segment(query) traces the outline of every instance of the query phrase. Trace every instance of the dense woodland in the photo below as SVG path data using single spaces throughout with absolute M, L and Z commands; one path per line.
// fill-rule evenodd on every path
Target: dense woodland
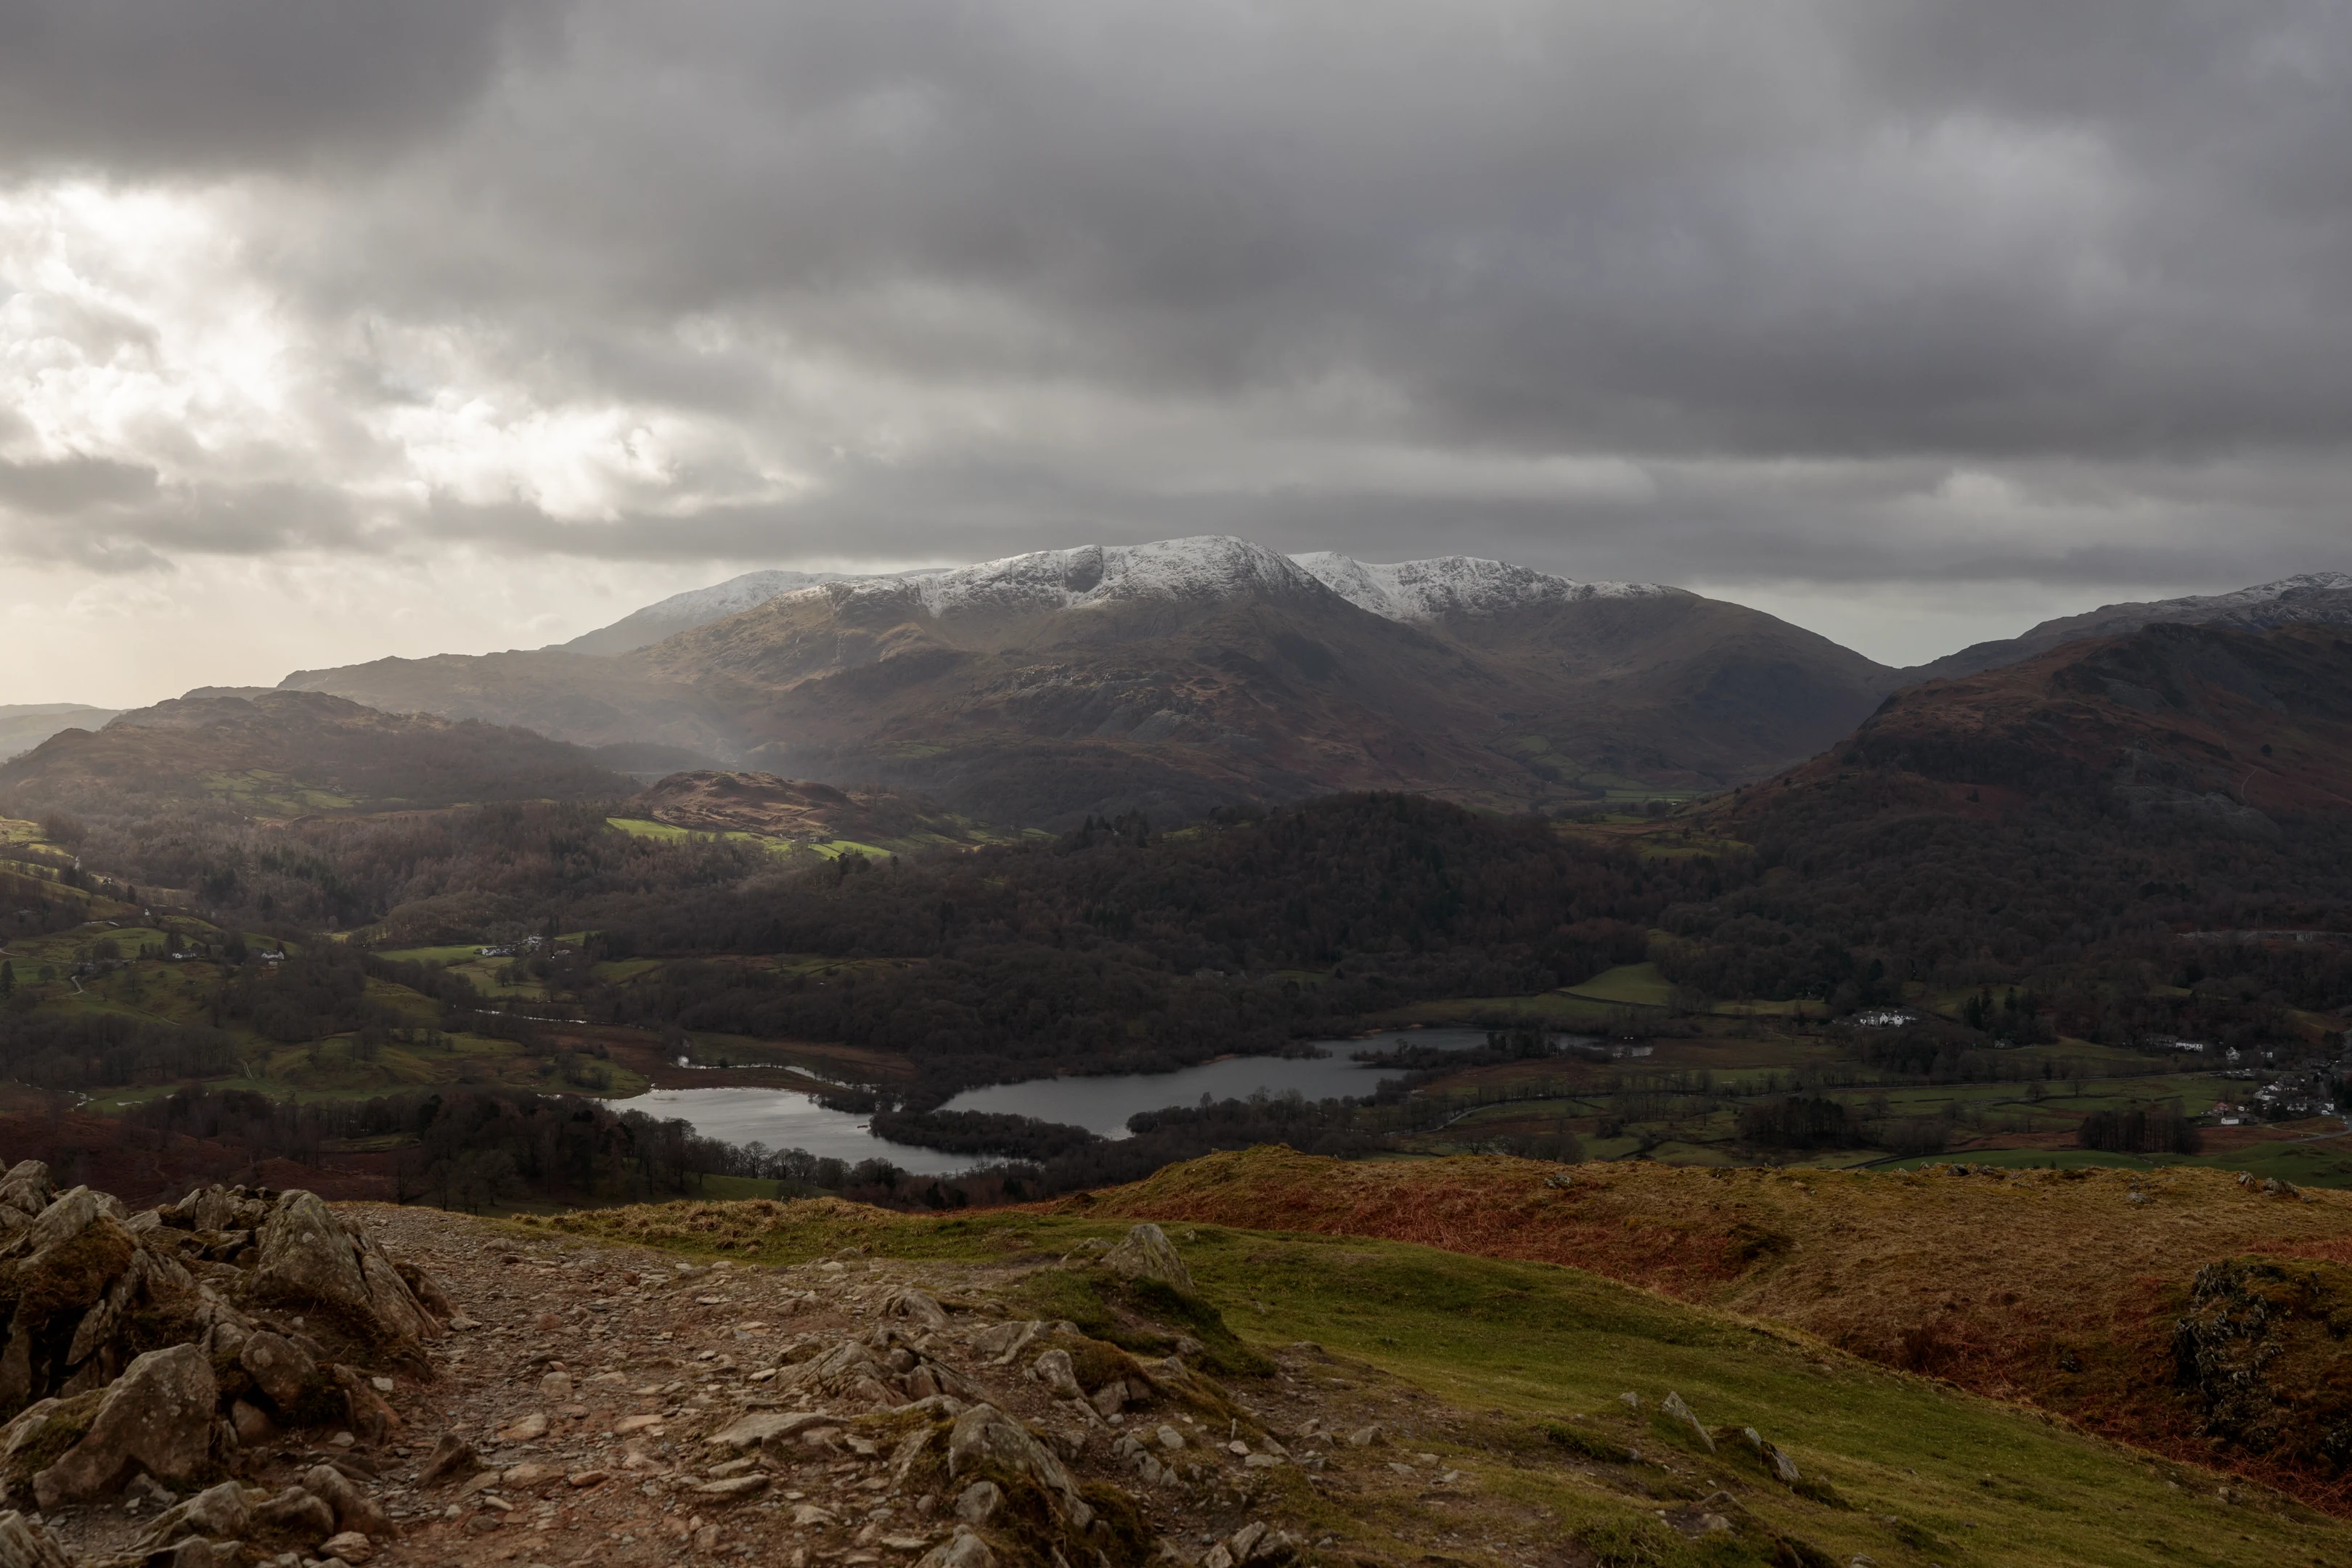
M 1271 1053 L 1360 1014 L 1423 997 L 1534 992 L 1575 982 L 1643 955 L 1648 923 L 1668 906 L 1721 885 L 1713 863 L 1640 860 L 1620 850 L 1563 837 L 1539 819 L 1488 817 L 1417 796 L 1346 795 L 1160 837 L 1137 820 L 1089 826 L 1057 840 L 912 862 L 845 857 L 827 867 L 673 902 L 607 929 L 599 941 L 610 955 L 814 955 L 838 963 L 770 967 L 735 962 L 671 963 L 656 976 L 593 996 L 601 1016 L 626 1024 L 847 1042 L 907 1054 L 922 1077 L 913 1100 L 935 1103 L 962 1085 L 1067 1070 L 1162 1070 L 1235 1051 Z
M 1748 876 L 1716 898 L 1675 905 L 1659 921 L 1675 938 L 1654 954 L 1664 973 L 1695 993 L 1717 997 L 1822 997 L 1834 1014 L 1895 1000 L 1901 982 L 1979 990 L 1985 998 L 1968 1018 L 1989 1038 L 2021 1044 L 2061 1035 L 2121 1045 L 2163 1036 L 2248 1046 L 2295 1039 L 2289 1009 L 2332 1012 L 2352 1005 L 2352 822 L 2316 814 L 2286 819 L 2275 838 L 2193 821 L 2140 822 L 2096 791 L 2049 795 L 1996 816 L 1967 816 L 1906 798 L 1902 790 L 1866 773 L 1796 792 L 1744 825 L 1756 836 Z M 2288 942 L 2247 934 L 2285 929 L 2337 934 Z

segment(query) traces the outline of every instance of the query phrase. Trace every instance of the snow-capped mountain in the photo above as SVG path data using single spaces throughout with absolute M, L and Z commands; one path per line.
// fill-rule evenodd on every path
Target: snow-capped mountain
M 1032 552 L 968 565 L 823 580 L 814 574 L 759 573 L 664 601 L 562 650 L 409 660 L 297 674 L 286 683 L 394 710 L 458 712 L 594 745 L 659 742 L 785 776 L 911 789 L 985 821 L 1047 825 L 1140 805 L 1157 820 L 1180 820 L 1215 806 L 1343 789 L 1433 790 L 1511 807 L 1591 800 L 1630 787 L 1696 788 L 1735 782 L 1811 753 L 1871 711 L 1894 673 L 1820 637 L 1742 606 L 1653 584 L 1580 582 L 1507 563 L 1465 556 L 1375 563 L 1324 552 L 1294 558 L 1244 538 L 1208 536 Z

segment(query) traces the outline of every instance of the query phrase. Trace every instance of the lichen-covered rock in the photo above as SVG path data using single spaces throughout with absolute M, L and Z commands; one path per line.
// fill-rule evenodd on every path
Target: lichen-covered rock
M 0 1493 L 19 1497 L 34 1475 L 54 1462 L 86 1434 L 104 1397 L 102 1391 L 92 1391 L 68 1398 L 50 1397 L 37 1402 L 0 1427 Z
M 1049 1350 L 1039 1355 L 1030 1370 L 1030 1377 L 1043 1384 L 1055 1398 L 1062 1400 L 1084 1398 L 1084 1393 L 1076 1379 L 1072 1359 L 1067 1352 L 1057 1348 Z
M 299 1413 L 308 1394 L 315 1387 L 319 1376 L 317 1364 L 306 1351 L 285 1337 L 267 1330 L 253 1332 L 244 1340 L 237 1360 L 245 1372 L 250 1375 L 257 1391 L 283 1415 Z
M 247 1285 L 248 1299 L 255 1303 L 278 1303 L 320 1314 L 354 1340 L 379 1344 L 407 1345 L 440 1335 L 440 1324 L 429 1316 L 392 1265 L 363 1235 L 345 1226 L 317 1195 L 295 1189 L 282 1194 L 258 1231 L 259 1257 Z
M 1155 1279 L 1190 1295 L 1196 1292 L 1196 1287 L 1183 1262 L 1159 1226 L 1147 1223 L 1132 1226 L 1126 1238 L 1101 1258 L 1102 1266 L 1126 1278 Z
M 1093 1521 L 1094 1510 L 1082 1497 L 1067 1469 L 1025 1426 L 991 1405 L 978 1405 L 959 1415 L 950 1434 L 949 1468 L 951 1479 L 984 1469 L 1026 1480 L 1050 1493 L 1076 1527 L 1083 1531 Z
M 1713 1437 L 1705 1426 L 1677 1393 L 1670 1391 L 1659 1406 L 1661 1415 L 1689 1436 L 1708 1453 L 1717 1452 Z
M 209 1459 L 217 1385 L 210 1364 L 197 1345 L 183 1344 L 141 1355 L 106 1392 L 87 1434 L 56 1463 L 34 1477 L 35 1495 L 40 1509 L 113 1492 L 139 1470 L 163 1480 L 184 1481 L 196 1477 Z

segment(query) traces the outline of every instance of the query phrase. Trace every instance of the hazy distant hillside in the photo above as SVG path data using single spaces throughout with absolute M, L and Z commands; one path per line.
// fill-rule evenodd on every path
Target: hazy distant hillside
M 33 704 L 26 705 L 0 705 L 0 761 L 32 749 L 56 733 L 69 728 L 95 729 L 114 716 L 115 711 L 77 704 Z
M 621 796 L 632 784 L 579 748 L 524 731 L 429 716 L 388 714 L 325 694 L 279 691 L 253 698 L 180 699 L 121 714 L 96 731 L 68 731 L 0 767 L 0 795 L 18 810 L 117 811 L 210 802 L 254 816 L 290 816 L 326 811 L 446 805 L 468 801 Z
M 2015 638 L 1979 643 L 1933 662 L 1901 671 L 1905 683 L 1963 676 L 2020 661 L 2070 641 L 2124 635 L 2152 624 L 2180 623 L 2215 626 L 2243 631 L 2261 631 L 2295 624 L 2352 625 L 2352 574 L 2338 573 L 2305 574 L 2226 594 L 2110 605 L 2089 612 L 2043 622 Z
M 289 676 L 289 688 L 331 690 L 374 705 L 518 722 L 586 744 L 643 739 L 692 748 L 723 762 L 845 785 L 877 780 L 995 821 L 1047 823 L 1134 807 L 1181 818 L 1221 804 L 1351 788 L 1421 789 L 1503 806 L 1568 804 L 1618 791 L 1716 788 L 1800 759 L 1853 726 L 1890 686 L 1894 672 L 1772 616 L 1656 584 L 1582 584 L 1506 563 L 1461 557 L 1381 565 L 1326 554 L 1293 559 L 1234 538 L 1041 552 L 959 569 L 835 581 L 786 591 L 633 652 L 603 658 L 569 650 L 397 661 Z M 696 618 L 776 587 L 786 574 L 754 574 L 645 611 Z
M 673 748 L 712 761 L 726 761 L 734 749 L 725 724 L 708 714 L 697 691 L 649 675 L 630 661 L 556 649 L 471 656 L 442 655 L 415 659 L 392 658 L 340 668 L 296 671 L 280 683 L 280 689 L 326 692 L 389 712 L 421 713 L 525 728 L 585 746 L 646 742 Z

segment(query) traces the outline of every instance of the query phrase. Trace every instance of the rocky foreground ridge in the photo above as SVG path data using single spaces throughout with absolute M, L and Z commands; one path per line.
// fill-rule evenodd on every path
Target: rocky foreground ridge
M 1295 1382 L 1287 1369 L 1244 1347 L 1196 1296 L 1181 1256 L 1156 1226 L 1068 1258 L 1015 1259 L 998 1271 L 842 1256 L 797 1268 L 703 1267 L 637 1247 L 593 1246 L 431 1211 L 362 1205 L 334 1211 L 311 1194 L 210 1187 L 141 1214 L 87 1186 L 57 1193 L 45 1165 L 26 1161 L 0 1181 L 0 1310 L 8 1321 L 0 1415 L 0 1568 L 356 1567 L 360 1564 L 719 1561 L 991 1568 L 994 1564 L 1334 1563 L 1297 1526 L 1349 1465 L 1405 1494 L 1463 1481 L 1433 1456 L 1398 1452 L 1407 1430 L 1377 1391 L 1352 1407 L 1255 1408 Z M 1164 1354 L 1135 1353 L 1020 1310 L 1019 1280 L 1075 1268 L 1118 1296 L 1139 1326 L 1158 1311 Z M 1246 1399 L 1213 1372 L 1236 1362 L 1252 1375 Z M 1689 1530 L 1731 1530 L 1725 1517 L 1693 1509 Z

